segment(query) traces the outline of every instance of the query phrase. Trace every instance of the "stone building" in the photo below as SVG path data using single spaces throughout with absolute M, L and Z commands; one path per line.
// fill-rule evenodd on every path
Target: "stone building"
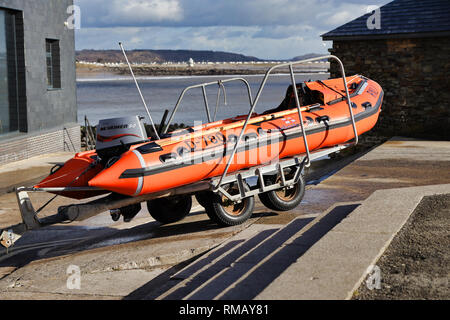
M 78 151 L 80 147 L 80 130 L 77 120 L 75 56 L 72 4 L 74 0 L 0 0 L 0 164 L 28 158 L 39 154 L 63 151 Z
M 429 0 L 425 1 L 405 0 L 395 0 L 378 9 L 356 19 L 322 35 L 323 40 L 333 40 L 333 45 L 329 52 L 343 60 L 347 75 L 362 74 L 376 81 L 383 87 L 385 94 L 382 112 L 378 124 L 372 132 L 379 136 L 391 136 L 395 135 L 412 137 L 450 140 L 450 30 L 450 0 Z M 331 76 L 341 76 L 337 64 L 332 62 L 330 69 Z

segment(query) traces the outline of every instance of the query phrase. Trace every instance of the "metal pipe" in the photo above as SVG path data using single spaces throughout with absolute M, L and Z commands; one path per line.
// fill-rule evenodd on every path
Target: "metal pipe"
M 202 92 L 205 105 L 207 117 L 208 118 L 208 122 L 212 122 L 209 110 L 208 102 L 207 97 L 206 90 L 205 86 L 202 86 Z
M 61 216 L 63 220 L 75 221 L 73 220 L 80 221 L 84 220 L 108 210 L 119 208 L 134 204 L 139 203 L 158 198 L 195 193 L 196 192 L 207 190 L 209 187 L 209 183 L 204 181 L 196 183 L 149 194 L 146 194 L 135 197 L 125 197 L 117 198 L 117 195 L 111 195 L 85 203 L 74 205 L 59 207 L 57 216 L 51 216 L 45 220 L 46 218 L 39 219 L 41 223 L 48 223 L 46 222 L 54 223 L 54 219 L 60 219 Z
M 139 86 L 133 71 L 130 63 L 128 59 L 122 44 L 123 43 L 119 42 L 119 45 L 121 49 L 127 63 L 132 76 L 138 91 L 141 99 L 148 115 L 150 121 L 155 134 L 158 140 L 160 139 L 160 137 L 157 131 L 153 120 L 149 110 L 146 103 Z
M 301 109 L 300 103 L 297 90 L 296 85 L 295 77 L 292 64 L 289 66 L 293 90 L 297 108 L 299 116 L 299 120 L 302 132 L 305 148 L 307 156 L 307 161 L 305 165 L 307 167 L 311 166 L 310 165 L 310 152 L 307 140 L 307 136 L 304 127 Z
M 187 91 L 196 88 L 217 84 L 217 80 L 213 82 L 202 83 L 200 84 L 194 85 L 184 88 L 177 101 L 175 106 L 165 127 L 162 133 L 167 133 L 167 131 L 169 127 L 172 122 L 175 115 L 184 96 Z M 240 81 L 244 83 L 246 85 L 249 98 L 250 106 L 252 102 L 252 97 L 251 90 L 250 86 L 247 80 L 243 78 L 231 78 L 229 79 L 221 80 L 222 84 L 223 83 L 234 81 Z
M 358 144 L 359 139 L 358 136 L 356 125 L 352 108 L 352 104 L 351 102 L 346 79 L 345 72 L 343 64 L 339 58 L 332 56 L 336 59 L 340 66 L 345 89 L 346 93 L 347 103 L 348 105 L 352 123 L 352 125 L 355 137 L 354 145 Z
M 165 109 L 164 113 L 159 126 L 159 130 L 158 134 L 161 135 L 162 133 L 162 131 L 164 127 L 166 119 L 168 115 L 169 111 L 168 109 Z
M 262 91 L 264 88 L 267 81 L 268 77 L 272 71 L 272 70 L 276 69 L 279 65 L 270 68 L 266 73 L 262 81 L 256 96 L 254 100 L 251 104 L 251 107 L 243 127 L 237 140 L 230 157 L 218 183 L 217 184 L 213 189 L 213 191 L 217 192 L 231 164 L 231 162 L 237 149 L 238 145 L 242 138 L 244 132 L 247 126 L 249 120 L 261 95 Z M 286 64 L 284 65 L 288 65 L 290 64 Z
M 168 121 L 163 130 L 162 133 L 163 134 L 167 133 L 167 131 L 174 117 L 176 112 L 178 109 L 182 99 L 184 96 L 185 92 L 187 92 L 188 91 L 190 87 L 188 87 L 184 89 L 180 95 L 174 108 L 175 109 L 173 109 Z
M 18 192 L 24 191 L 37 192 L 70 192 L 91 191 L 98 191 L 105 190 L 95 187 L 91 187 L 87 186 L 85 187 L 45 187 L 41 188 L 29 187 L 20 187 L 15 190 Z
M 218 87 L 218 88 L 216 100 L 216 105 L 214 114 L 213 119 L 213 121 L 216 121 L 216 117 L 219 105 L 220 98 L 220 94 L 221 90 L 223 91 L 224 95 L 224 105 L 227 105 L 227 103 L 225 87 L 222 81 L 220 80 L 217 81 Z
M 326 59 L 333 59 L 337 60 L 340 65 L 346 91 L 347 95 L 347 101 L 349 108 L 352 124 L 355 136 L 355 146 L 358 142 L 358 139 L 355 121 L 351 105 L 350 97 L 348 92 L 347 83 L 345 78 L 345 74 L 343 65 L 339 58 L 333 55 L 327 55 L 325 56 L 317 57 L 303 60 L 279 64 L 271 67 L 266 73 L 262 81 L 257 94 L 254 100 L 250 111 L 248 115 L 232 153 L 232 156 L 230 157 L 218 183 L 213 189 L 213 191 L 217 192 L 223 180 L 227 173 L 233 157 L 237 149 L 239 143 L 242 137 L 247 125 L 248 121 L 252 114 L 254 109 L 258 102 L 262 92 L 264 88 L 268 78 L 272 71 L 279 68 L 288 67 L 291 69 L 291 77 L 293 72 L 292 67 L 294 65 L 301 64 L 314 61 Z M 303 124 L 301 118 L 300 120 L 301 124 Z M 305 134 L 304 129 L 302 134 Z M 295 88 L 295 82 L 294 85 Z
M 219 104 L 220 96 L 221 86 L 220 88 L 220 83 L 217 85 L 219 85 L 216 98 L 216 103 L 213 119 L 213 121 L 216 121 L 216 118 Z

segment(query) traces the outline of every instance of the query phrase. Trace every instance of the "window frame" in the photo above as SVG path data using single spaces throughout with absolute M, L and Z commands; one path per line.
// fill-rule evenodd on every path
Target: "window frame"
M 59 40 L 57 39 L 45 38 L 45 56 L 46 62 L 47 86 L 47 90 L 51 91 L 54 90 L 58 90 L 62 89 L 61 82 L 60 54 L 60 49 Z

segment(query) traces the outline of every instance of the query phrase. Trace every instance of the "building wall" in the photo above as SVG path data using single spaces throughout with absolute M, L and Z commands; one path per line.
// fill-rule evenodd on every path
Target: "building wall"
M 8 150 L 5 146 L 11 146 L 23 139 L 24 143 L 28 141 L 46 141 L 42 146 L 42 153 L 64 151 L 63 144 L 59 143 L 60 137 L 56 138 L 57 132 L 62 133 L 64 129 L 78 127 L 77 122 L 76 86 L 75 63 L 74 30 L 68 28 L 65 24 L 70 15 L 66 9 L 73 4 L 73 0 L 0 0 L 0 8 L 4 8 L 21 11 L 23 25 L 18 25 L 18 35 L 23 34 L 23 39 L 18 39 L 18 48 L 22 42 L 23 48 L 23 54 L 24 66 L 17 71 L 24 77 L 24 90 L 19 92 L 21 118 L 26 118 L 25 124 L 21 123 L 19 132 L 4 136 L 0 136 L 0 165 L 3 161 L 1 159 L 21 159 L 25 156 L 15 157 L 18 153 L 13 150 Z M 47 83 L 46 54 L 45 39 L 59 39 L 61 85 L 61 89 L 48 89 Z M 80 135 L 73 130 L 68 130 L 77 135 L 72 137 L 75 146 L 79 146 L 78 140 Z M 37 152 L 24 152 L 19 154 L 31 156 Z M 51 143 L 51 136 L 54 136 L 54 143 Z M 42 139 L 36 138 L 40 135 L 44 135 Z M 53 131 L 55 135 L 50 135 Z
M 0 142 L 0 165 L 7 163 L 25 159 L 44 154 L 65 151 L 76 152 L 80 150 L 81 146 L 81 137 L 80 126 L 76 124 L 56 130 L 45 131 L 34 134 L 29 134 Z
M 371 133 L 381 136 L 401 136 L 450 140 L 450 97 L 449 86 L 450 56 L 450 37 L 438 37 L 434 38 L 425 38 L 333 41 L 333 48 L 329 51 L 343 61 L 347 75 L 361 74 L 380 83 L 385 93 L 384 102 L 378 123 Z M 330 72 L 332 77 L 341 77 L 337 63 L 331 62 Z

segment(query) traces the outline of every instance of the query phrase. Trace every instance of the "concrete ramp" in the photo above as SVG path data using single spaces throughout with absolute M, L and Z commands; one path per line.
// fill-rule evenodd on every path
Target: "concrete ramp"
M 253 299 L 292 265 L 317 241 L 359 205 L 354 203 L 339 203 L 334 206 L 319 216 L 305 216 L 295 219 L 285 226 L 257 224 L 253 225 L 187 266 L 172 276 L 163 287 L 142 298 L 149 299 L 241 299 Z M 307 244 L 302 247 L 294 247 L 287 245 L 302 236 Z
M 143 298 L 150 299 L 203 299 L 207 300 L 214 299 L 269 299 L 291 300 L 300 299 L 349 299 L 370 271 L 369 267 L 375 264 L 424 196 L 450 193 L 450 184 L 379 190 L 361 203 L 337 203 L 317 217 L 304 216 L 295 219 L 285 226 L 254 225 L 238 235 L 230 239 L 176 273 L 160 288 Z

